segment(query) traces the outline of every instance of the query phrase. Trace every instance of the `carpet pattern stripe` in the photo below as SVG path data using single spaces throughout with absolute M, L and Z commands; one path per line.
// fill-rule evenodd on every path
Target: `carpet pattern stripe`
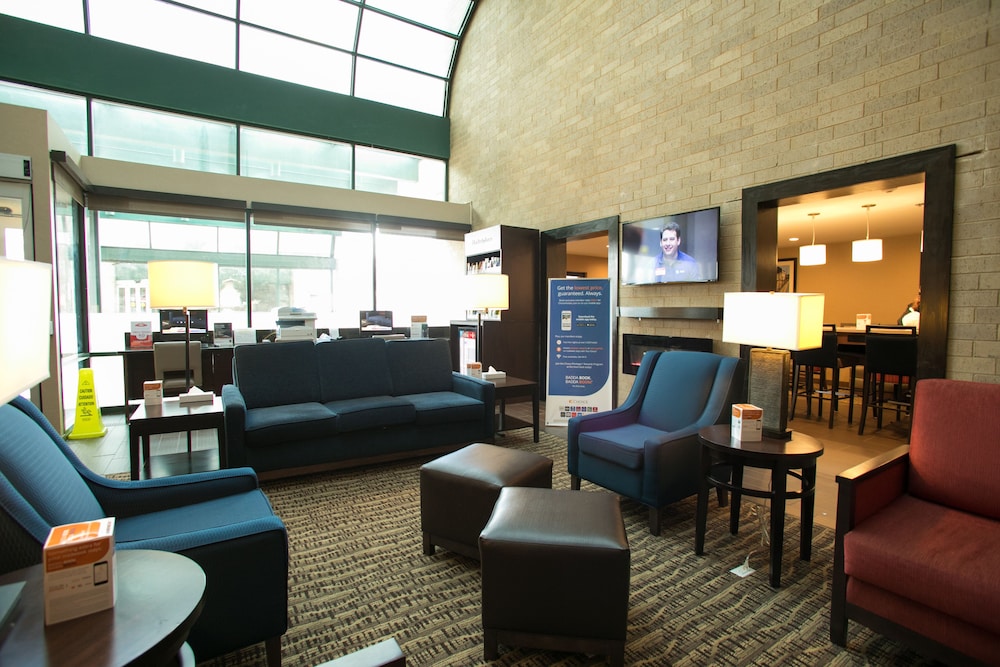
M 479 563 L 439 548 L 431 558 L 422 554 L 420 527 L 419 468 L 424 461 L 415 460 L 265 483 L 263 487 L 288 529 L 290 545 L 289 629 L 282 641 L 283 664 L 296 667 L 319 664 L 394 636 L 411 665 L 539 667 L 607 664 L 604 657 L 502 646 L 499 659 L 487 664 L 483 657 Z M 728 509 L 719 507 L 712 496 L 704 557 L 694 556 L 694 498 L 679 502 L 664 510 L 661 537 L 648 533 L 646 508 L 626 499 L 621 503 L 631 551 L 631 584 L 626 664 L 640 666 L 766 665 L 770 666 L 859 665 L 932 665 L 910 650 L 852 622 L 847 649 L 836 646 L 829 641 L 829 611 L 834 532 L 816 525 L 811 563 L 798 560 L 799 522 L 791 514 L 786 521 L 782 588 L 775 590 L 768 585 L 768 552 L 750 502 L 745 502 L 738 536 L 728 534 Z M 565 440 L 544 432 L 533 444 L 530 429 L 518 429 L 500 442 L 503 446 L 534 451 L 554 459 L 553 488 L 569 489 Z M 262 644 L 199 664 L 211 667 L 241 667 L 266 664 Z M 748 557 L 756 572 L 743 579 L 729 572 Z M 600 492 L 598 487 L 584 482 L 582 492 Z

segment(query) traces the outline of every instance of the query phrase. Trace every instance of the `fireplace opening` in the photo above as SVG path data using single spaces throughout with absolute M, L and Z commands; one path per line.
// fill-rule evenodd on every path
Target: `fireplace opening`
M 704 338 L 624 334 L 622 349 L 623 353 L 622 368 L 625 374 L 636 375 L 644 353 L 651 350 L 665 351 L 670 350 L 684 350 L 713 352 L 713 340 Z

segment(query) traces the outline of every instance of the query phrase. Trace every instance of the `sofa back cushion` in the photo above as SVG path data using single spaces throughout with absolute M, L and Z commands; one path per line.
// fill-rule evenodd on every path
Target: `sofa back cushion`
M 450 349 L 448 341 L 443 339 L 411 339 L 409 340 L 390 340 L 386 342 L 386 347 L 394 395 L 398 396 L 403 395 L 442 391 L 451 391 L 453 387 Z
M 311 341 L 295 341 L 280 343 L 265 343 L 237 346 L 234 351 L 233 370 L 234 382 L 240 390 L 248 408 L 266 407 L 320 401 L 320 388 L 315 349 L 316 344 Z
M 637 421 L 642 425 L 669 432 L 697 424 L 704 426 L 714 424 L 724 406 L 724 400 L 728 394 L 737 360 L 706 352 L 684 351 L 670 351 L 660 354 L 650 378 Z
M 926 501 L 1000 520 L 1000 385 L 953 380 L 928 378 L 918 381 L 915 392 L 910 447 L 909 493 Z
M 332 401 L 373 396 L 386 396 L 392 394 L 392 385 L 386 353 L 386 345 L 384 340 L 377 338 L 360 338 L 316 343 L 316 349 L 321 391 L 321 399 L 324 403 Z

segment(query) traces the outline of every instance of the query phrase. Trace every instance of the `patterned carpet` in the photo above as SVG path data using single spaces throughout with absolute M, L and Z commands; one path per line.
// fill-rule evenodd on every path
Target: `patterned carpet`
M 604 657 L 548 652 L 502 646 L 499 660 L 489 663 L 483 661 L 478 562 L 438 549 L 432 558 L 421 554 L 418 473 L 420 460 L 273 482 L 263 486 L 289 531 L 291 558 L 289 612 L 290 627 L 281 644 L 284 666 L 316 665 L 394 636 L 411 665 L 551 667 L 606 664 Z M 798 519 L 788 516 L 781 589 L 769 587 L 767 549 L 763 546 L 754 504 L 745 502 L 739 536 L 728 535 L 728 509 L 719 508 L 712 495 L 705 556 L 694 556 L 694 498 L 676 504 L 666 511 L 660 538 L 648 534 L 646 509 L 626 499 L 622 505 L 631 551 L 631 593 L 626 661 L 629 665 L 665 666 L 746 665 L 926 665 L 916 654 L 852 622 L 847 650 L 837 647 L 829 641 L 829 607 L 834 532 L 816 526 L 812 562 L 798 561 Z M 554 488 L 569 488 L 564 440 L 543 432 L 540 443 L 531 443 L 530 429 L 520 429 L 500 442 L 506 446 L 535 451 L 554 459 Z M 265 665 L 263 644 L 202 664 L 213 667 Z M 729 572 L 748 556 L 754 573 L 743 579 Z M 584 483 L 583 491 L 597 491 L 598 487 Z

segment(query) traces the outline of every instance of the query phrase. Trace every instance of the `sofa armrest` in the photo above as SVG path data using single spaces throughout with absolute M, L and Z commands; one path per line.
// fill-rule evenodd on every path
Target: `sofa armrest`
M 101 478 L 94 479 L 86 477 L 88 485 L 107 515 L 123 517 L 147 514 L 247 492 L 259 488 L 258 480 L 253 468 L 239 468 L 188 474 L 138 481 L 119 481 Z
M 484 432 L 489 437 L 493 437 L 495 425 L 495 385 L 491 382 L 469 376 L 452 370 L 452 391 L 483 402 L 484 406 L 483 422 Z
M 845 569 L 844 538 L 853 528 L 906 492 L 908 479 L 909 459 L 909 446 L 904 445 L 846 470 L 836 477 L 838 487 L 833 578 L 832 582 L 830 634 L 832 642 L 840 646 L 846 646 L 847 630 L 847 577 Z
M 226 436 L 225 441 L 227 460 L 229 467 L 238 467 L 246 465 L 245 442 L 245 435 L 247 408 L 245 400 L 239 388 L 234 384 L 225 384 L 222 388 L 222 396 L 224 419 Z

